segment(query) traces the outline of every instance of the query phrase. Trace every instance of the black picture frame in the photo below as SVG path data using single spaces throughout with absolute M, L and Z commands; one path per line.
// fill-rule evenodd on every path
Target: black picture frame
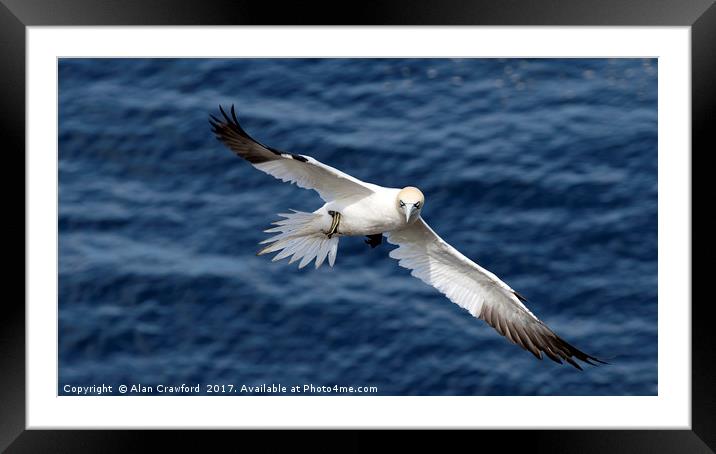
M 713 0 L 497 0 L 460 1 L 456 0 L 408 1 L 395 0 L 382 2 L 378 5 L 319 2 L 294 2 L 279 6 L 272 2 L 173 0 L 0 0 L 0 52 L 3 69 L 0 79 L 0 119 L 4 133 L 5 158 L 12 156 L 25 170 L 25 53 L 26 27 L 44 25 L 243 25 L 454 25 L 691 26 L 692 104 L 692 156 L 712 151 L 715 113 L 716 69 L 716 7 Z M 477 435 L 467 432 L 458 434 L 467 442 L 487 447 L 492 443 L 513 448 L 543 449 L 550 452 L 714 452 L 716 448 L 716 402 L 712 320 L 708 311 L 710 299 L 694 299 L 692 306 L 692 371 L 691 430 L 523 430 L 514 431 L 483 430 Z M 210 450 L 212 446 L 219 446 L 230 433 L 209 431 L 90 430 L 26 430 L 25 386 L 25 288 L 23 284 L 22 298 L 4 298 L 0 336 L 0 452 L 133 452 L 148 444 L 148 440 Z M 373 444 L 372 433 L 334 431 L 341 444 L 334 446 L 339 451 L 369 449 Z M 264 432 L 240 435 L 269 446 L 290 437 L 273 437 Z M 423 434 L 410 433 L 400 439 L 400 447 L 422 442 Z M 26 231 L 24 197 L 21 215 L 9 216 L 22 232 Z M 25 267 L 13 263 L 9 272 L 21 274 L 25 283 Z M 6 194 L 14 194 L 19 186 L 7 179 L 5 183 Z M 307 436 L 303 433 L 292 433 L 291 443 L 299 443 Z M 5 281 L 19 286 L 20 277 Z M 6 202 L 20 203 L 19 198 L 7 197 Z M 699 248 L 704 255 L 712 248 Z

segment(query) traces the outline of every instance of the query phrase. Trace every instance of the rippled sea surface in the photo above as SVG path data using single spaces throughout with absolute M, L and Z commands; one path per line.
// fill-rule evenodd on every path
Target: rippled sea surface
M 131 384 L 155 385 L 201 384 L 248 385 L 376 386 L 380 395 L 653 395 L 657 393 L 657 61 L 652 59 L 61 59 L 59 65 L 59 394 L 65 394 L 64 385 Z M 220 105 L 234 105 L 245 129 L 261 142 L 290 152 L 308 154 L 361 179 L 389 187 L 419 186 L 427 196 L 423 217 L 448 242 L 526 296 L 531 310 L 568 342 L 612 364 L 580 370 L 532 357 L 388 258 L 390 244 L 371 249 L 359 238 L 342 238 L 335 267 L 304 268 L 255 256 L 268 224 L 289 208 L 311 212 L 323 204 L 317 194 L 274 180 L 239 159 L 213 137 L 207 119 Z

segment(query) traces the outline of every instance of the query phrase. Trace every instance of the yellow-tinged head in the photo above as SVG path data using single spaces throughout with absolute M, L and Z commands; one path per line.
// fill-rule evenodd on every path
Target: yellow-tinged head
M 406 219 L 406 223 L 409 223 L 417 218 L 424 204 L 424 195 L 418 188 L 409 186 L 402 189 L 398 194 L 397 201 L 399 210 L 405 213 Z

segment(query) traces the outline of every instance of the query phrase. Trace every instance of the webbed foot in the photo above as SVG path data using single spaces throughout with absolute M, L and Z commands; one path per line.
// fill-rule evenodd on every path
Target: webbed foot
M 331 226 L 329 230 L 326 234 L 327 235 L 329 239 L 335 234 L 338 233 L 338 228 L 340 223 L 341 215 L 339 212 L 333 211 L 328 211 L 328 213 L 333 217 Z
M 369 239 L 365 240 L 365 243 L 370 245 L 372 249 L 376 247 L 382 243 L 382 234 L 375 234 L 373 235 L 368 235 L 367 238 Z

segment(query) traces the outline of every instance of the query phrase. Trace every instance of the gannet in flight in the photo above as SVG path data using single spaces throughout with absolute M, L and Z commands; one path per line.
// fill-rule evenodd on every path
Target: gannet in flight
M 235 153 L 249 162 L 256 168 L 280 180 L 293 183 L 302 188 L 315 190 L 326 203 L 311 214 L 297 211 L 279 215 L 284 218 L 272 224 L 276 226 L 265 231 L 276 235 L 260 243 L 267 244 L 257 255 L 278 252 L 273 261 L 291 256 L 290 263 L 300 260 L 299 269 L 314 261 L 317 269 L 327 258 L 330 266 L 334 265 L 340 236 L 368 236 L 366 241 L 372 248 L 382 243 L 382 236 L 397 247 L 388 256 L 398 260 L 399 265 L 411 270 L 411 274 L 434 287 L 472 315 L 483 320 L 512 342 L 531 352 L 540 360 L 543 354 L 562 365 L 562 360 L 581 370 L 575 358 L 593 365 L 604 362 L 577 349 L 558 336 L 522 304 L 527 300 L 492 273 L 470 260 L 439 237 L 419 215 L 426 201 L 422 192 L 414 187 L 388 188 L 364 182 L 305 155 L 287 153 L 262 144 L 250 137 L 239 124 L 232 104 L 230 118 L 220 105 L 223 121 L 211 115 L 210 122 L 218 139 Z

